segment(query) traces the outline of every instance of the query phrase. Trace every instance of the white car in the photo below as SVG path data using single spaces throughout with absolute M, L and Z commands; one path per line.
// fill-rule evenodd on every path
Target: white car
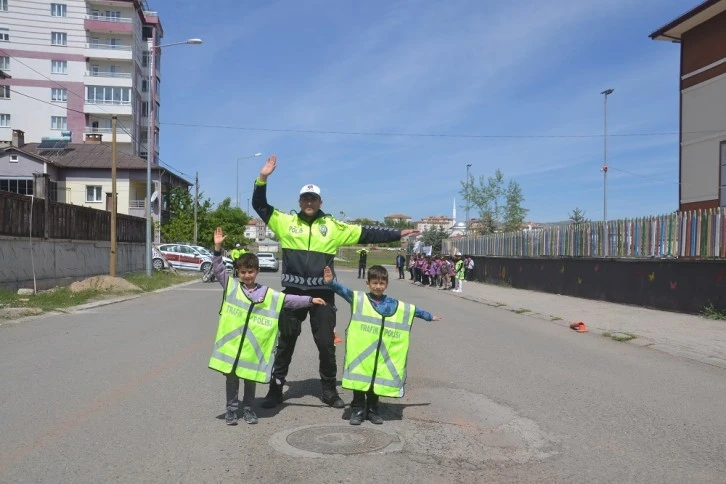
M 225 269 L 228 271 L 232 271 L 234 268 L 234 264 L 231 258 L 223 256 L 222 259 L 225 265 Z M 208 256 L 210 259 L 213 257 L 213 253 L 204 247 L 200 246 L 191 246 L 195 249 L 204 255 Z
M 260 270 L 270 270 L 276 272 L 279 270 L 279 262 L 276 257 L 274 253 L 268 252 L 261 252 L 256 254 L 258 258 Z
M 212 263 L 211 258 L 201 253 L 190 245 L 178 244 L 163 244 L 159 246 L 159 250 L 173 267 L 181 269 L 198 270 L 205 272 L 211 267 Z

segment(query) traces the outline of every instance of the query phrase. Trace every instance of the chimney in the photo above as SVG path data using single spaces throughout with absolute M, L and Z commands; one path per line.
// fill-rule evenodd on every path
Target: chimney
M 16 130 L 12 130 L 12 137 L 11 146 L 18 148 L 22 148 L 25 144 L 24 139 L 24 131 L 15 129 Z
M 102 133 L 87 133 L 85 139 L 85 144 L 102 144 Z

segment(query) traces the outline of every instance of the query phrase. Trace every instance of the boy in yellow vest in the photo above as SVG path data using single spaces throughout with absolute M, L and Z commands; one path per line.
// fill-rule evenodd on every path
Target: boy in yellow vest
M 252 407 L 255 396 L 256 382 L 269 383 L 271 375 L 279 332 L 278 321 L 282 308 L 297 309 L 326 304 L 322 298 L 284 294 L 256 283 L 259 267 L 257 256 L 251 253 L 245 253 L 235 260 L 235 266 L 239 279 L 239 283 L 226 273 L 221 251 L 224 238 L 222 228 L 218 227 L 214 234 L 213 273 L 224 289 L 224 295 L 215 342 L 214 350 L 208 366 L 226 375 L 226 393 L 227 405 L 225 419 L 227 425 L 237 425 L 239 404 L 239 379 L 244 379 L 243 418 L 248 424 L 256 424 L 258 419 Z
M 324 271 L 324 281 L 336 293 L 351 304 L 351 321 L 346 331 L 346 348 L 342 387 L 353 390 L 354 396 L 351 405 L 350 425 L 360 425 L 366 418 L 374 424 L 382 424 L 383 420 L 378 411 L 379 396 L 396 397 L 403 397 L 410 334 L 414 316 L 428 321 L 441 321 L 441 316 L 433 316 L 428 312 L 409 304 L 394 299 L 384 294 L 388 284 L 388 271 L 379 264 L 369 267 L 366 283 L 369 293 L 352 291 L 334 280 L 332 272 L 328 266 Z

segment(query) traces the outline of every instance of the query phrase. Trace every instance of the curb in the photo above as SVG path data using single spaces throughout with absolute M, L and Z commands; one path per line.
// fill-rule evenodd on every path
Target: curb
M 194 280 L 177 284 L 152 291 L 139 293 L 111 298 L 101 300 L 70 307 L 44 312 L 41 314 L 23 317 L 16 319 L 0 320 L 0 327 L 5 325 L 16 324 L 42 319 L 47 317 L 65 314 L 71 314 L 94 308 L 101 307 L 129 300 L 135 299 L 149 295 L 168 291 L 172 289 L 189 285 L 199 282 L 198 280 Z

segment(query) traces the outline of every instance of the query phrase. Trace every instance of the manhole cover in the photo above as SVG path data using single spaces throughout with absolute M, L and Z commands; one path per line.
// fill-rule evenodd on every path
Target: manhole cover
M 373 452 L 384 448 L 394 442 L 394 437 L 372 429 L 344 427 L 316 427 L 299 430 L 292 433 L 286 439 L 289 444 L 299 449 L 311 452 L 326 454 L 341 454 L 346 455 Z
M 334 425 L 317 425 L 299 428 L 275 434 L 271 440 L 272 445 L 280 451 L 294 455 L 313 457 L 329 457 L 376 452 L 388 452 L 400 450 L 404 441 L 391 429 L 376 430 L 364 427 L 357 427 Z

